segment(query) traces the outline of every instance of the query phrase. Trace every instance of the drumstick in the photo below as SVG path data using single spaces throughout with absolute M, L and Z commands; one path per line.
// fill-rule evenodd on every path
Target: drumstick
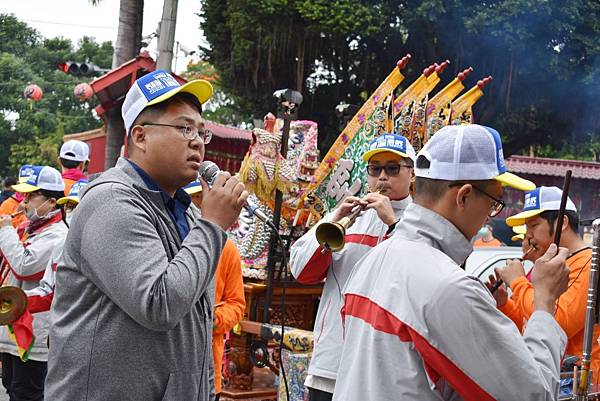
M 561 200 L 560 206 L 558 214 L 554 242 L 558 249 L 560 242 L 562 230 L 562 226 L 565 212 L 570 186 L 572 172 L 571 170 L 567 170 L 565 175 Z
M 26 212 L 24 211 L 26 210 L 21 210 L 16 212 L 15 212 L 10 215 L 11 218 L 17 217 L 18 216 Z

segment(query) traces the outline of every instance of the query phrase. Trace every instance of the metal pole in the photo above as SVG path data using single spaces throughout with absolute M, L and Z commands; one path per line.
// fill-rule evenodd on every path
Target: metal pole
M 275 264 L 275 249 L 278 244 L 277 236 L 273 233 L 270 240 L 268 262 L 267 261 L 268 275 L 268 282 L 266 292 L 263 314 L 263 322 L 268 323 L 270 319 L 270 313 L 269 311 L 272 300 L 272 296 Z M 287 107 L 280 104 L 281 109 L 281 115 L 284 121 L 282 130 L 281 153 L 284 160 L 287 156 L 290 124 L 293 117 L 292 110 Z M 276 191 L 273 215 L 273 223 L 278 230 L 280 226 L 281 215 L 282 199 L 283 195 L 281 191 L 277 189 Z M 285 253 L 285 248 L 281 250 Z M 288 267 L 284 266 L 282 267 L 285 269 Z M 284 316 L 281 317 L 283 322 Z
M 162 69 L 168 71 L 172 70 L 173 49 L 174 43 L 176 25 L 178 0 L 164 0 L 163 7 L 163 11 L 158 40 L 158 48 L 157 69 Z

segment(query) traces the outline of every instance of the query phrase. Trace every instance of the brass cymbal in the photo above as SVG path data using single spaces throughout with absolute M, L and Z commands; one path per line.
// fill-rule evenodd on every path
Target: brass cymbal
M 27 304 L 27 297 L 25 293 L 21 288 L 12 286 L 0 287 L 0 325 L 7 325 L 12 323 L 20 317 L 25 311 Z

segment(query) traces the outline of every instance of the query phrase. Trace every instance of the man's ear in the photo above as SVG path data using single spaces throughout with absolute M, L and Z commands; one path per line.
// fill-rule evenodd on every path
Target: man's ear
M 466 207 L 466 202 L 467 198 L 471 196 L 473 193 L 473 188 L 471 184 L 465 184 L 459 188 L 456 194 L 456 203 L 457 207 L 461 209 L 465 209 Z
M 563 217 L 562 232 L 565 232 L 569 227 L 569 219 L 568 215 L 565 214 Z
M 140 151 L 145 154 L 146 148 L 146 131 L 144 127 L 140 125 L 134 125 L 131 129 L 129 134 L 130 138 L 129 149 L 129 153 L 131 153 L 131 150 L 135 149 L 135 151 Z

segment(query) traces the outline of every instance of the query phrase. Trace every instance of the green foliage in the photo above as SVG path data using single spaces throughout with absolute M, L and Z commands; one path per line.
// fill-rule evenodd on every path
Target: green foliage
M 504 137 L 506 154 L 526 152 L 532 147 L 541 151 L 547 145 L 558 155 L 591 159 L 594 153 L 579 145 L 600 134 L 600 103 L 597 98 L 600 88 L 600 5 L 597 0 L 339 0 L 203 0 L 203 29 L 211 48 L 203 49 L 207 60 L 218 70 L 222 87 L 242 113 L 258 118 L 274 109 L 273 90 L 288 87 L 301 90 L 305 97 L 300 109 L 301 117 L 319 122 L 322 150 L 326 150 L 340 131 L 333 107 L 341 101 L 359 105 L 379 84 L 403 55 L 409 52 L 413 57 L 406 70 L 405 88 L 428 65 L 450 58 L 452 65 L 443 75 L 439 89 L 463 69 L 473 65 L 475 72 L 464 82 L 467 87 L 489 74 L 495 77 L 475 109 L 477 121 L 499 128 Z
M 58 63 L 66 61 L 90 61 L 104 68 L 110 68 L 113 50 L 110 42 L 99 44 L 89 37 L 82 37 L 75 50 L 70 40 L 62 38 L 44 39 L 34 30 L 10 15 L 0 14 L 0 90 L 3 94 L 0 98 L 0 175 L 15 174 L 19 166 L 26 163 L 57 166 L 58 152 L 63 135 L 97 128 L 101 123 L 92 113 L 93 103 L 76 99 L 73 94 L 74 87 L 79 83 L 92 80 L 88 77 L 77 77 L 65 74 L 57 69 Z M 31 83 L 40 86 L 43 91 L 43 98 L 38 102 L 27 101 L 22 95 L 26 86 Z

